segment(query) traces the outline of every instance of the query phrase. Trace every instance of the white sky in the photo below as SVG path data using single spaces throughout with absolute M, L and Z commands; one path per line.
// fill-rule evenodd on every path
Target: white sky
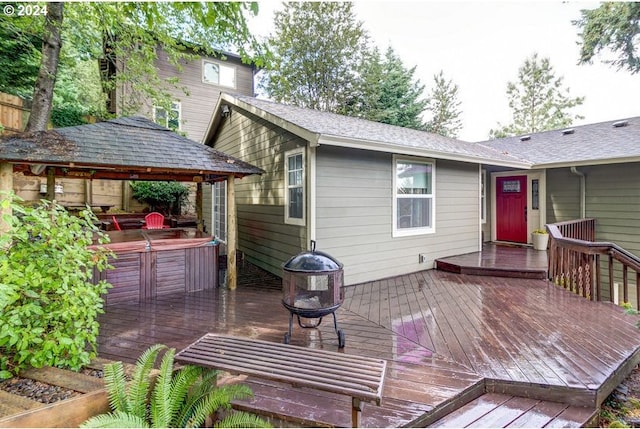
M 586 96 L 585 103 L 573 111 L 585 117 L 574 125 L 639 116 L 640 76 L 602 64 L 598 57 L 592 65 L 578 66 L 578 30 L 570 21 L 580 18 L 580 9 L 592 9 L 598 6 L 596 2 L 522 1 L 443 1 L 411 1 L 355 1 L 355 11 L 376 45 L 383 50 L 390 44 L 400 56 L 406 68 L 417 66 L 415 77 L 426 85 L 425 96 L 433 85 L 433 75 L 443 69 L 445 77 L 458 85 L 461 104 L 463 128 L 459 136 L 463 140 L 478 141 L 487 139 L 490 128 L 510 122 L 511 115 L 506 94 L 507 81 L 517 81 L 518 69 L 527 57 L 536 52 L 542 57 L 549 57 L 557 77 L 564 76 L 564 84 L 573 96 Z M 273 11 L 281 8 L 281 2 L 260 2 L 260 14 L 251 27 L 256 34 L 265 35 L 273 30 Z

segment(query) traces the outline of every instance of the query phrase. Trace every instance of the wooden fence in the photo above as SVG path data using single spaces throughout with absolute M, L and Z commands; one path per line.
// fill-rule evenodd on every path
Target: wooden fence
M 549 266 L 549 279 L 567 289 L 588 299 L 600 301 L 604 299 L 602 279 L 606 279 L 605 287 L 608 286 L 608 300 L 614 301 L 615 273 L 619 271 L 622 281 L 622 302 L 629 302 L 629 287 L 635 287 L 636 297 L 635 308 L 640 308 L 640 258 L 613 243 L 595 241 L 595 219 L 581 219 L 577 220 L 546 225 L 550 235 Z M 629 274 L 630 270 L 635 273 L 634 285 L 630 285 Z
M 13 134 L 23 131 L 26 124 L 26 119 L 28 118 L 29 110 L 25 105 L 24 101 L 20 97 L 0 92 L 0 124 L 4 129 L 3 134 Z

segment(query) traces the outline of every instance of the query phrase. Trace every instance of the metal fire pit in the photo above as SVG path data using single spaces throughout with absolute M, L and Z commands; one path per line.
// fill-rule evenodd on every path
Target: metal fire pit
M 345 334 L 338 327 L 335 311 L 339 308 L 344 299 L 343 284 L 343 265 L 328 254 L 315 250 L 315 241 L 311 241 L 311 251 L 303 252 L 293 257 L 283 265 L 283 305 L 290 312 L 289 319 L 289 331 L 284 337 L 284 343 L 289 344 L 293 328 L 293 316 L 297 317 L 298 325 L 302 328 L 315 328 L 319 326 L 323 317 L 329 314 L 333 314 L 334 326 L 339 342 L 339 348 L 343 348 L 345 344 Z M 303 323 L 301 318 L 316 320 L 309 323 Z

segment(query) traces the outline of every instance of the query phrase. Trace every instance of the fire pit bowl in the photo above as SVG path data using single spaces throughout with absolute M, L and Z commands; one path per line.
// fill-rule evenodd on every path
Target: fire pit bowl
M 345 344 L 345 336 L 343 331 L 338 328 L 335 312 L 340 306 L 344 300 L 343 283 L 343 265 L 328 254 L 315 250 L 315 241 L 311 241 L 311 250 L 303 252 L 289 259 L 283 266 L 283 305 L 290 312 L 289 319 L 289 331 L 284 337 L 284 343 L 289 344 L 293 328 L 293 315 L 297 317 L 298 325 L 302 328 L 317 328 L 322 321 L 322 317 L 329 314 L 333 314 L 334 326 L 339 342 L 339 348 L 343 348 Z M 303 323 L 301 318 L 317 320 L 310 323 Z

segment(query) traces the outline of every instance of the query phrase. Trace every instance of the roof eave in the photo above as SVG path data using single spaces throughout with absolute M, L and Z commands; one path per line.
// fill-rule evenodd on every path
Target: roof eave
M 348 138 L 344 137 L 327 135 L 321 135 L 316 143 L 319 145 L 328 145 L 390 153 L 420 157 L 426 157 L 479 164 L 485 164 L 503 167 L 509 167 L 523 169 L 531 169 L 533 164 L 523 161 L 515 160 L 511 161 L 480 157 L 426 149 L 425 148 L 396 145 L 383 142 L 369 140 Z
M 545 163 L 538 163 L 533 165 L 533 168 L 540 169 L 563 168 L 573 167 L 590 166 L 627 163 L 640 162 L 640 155 L 629 157 L 621 157 L 597 159 L 592 159 L 572 161 L 565 161 Z

